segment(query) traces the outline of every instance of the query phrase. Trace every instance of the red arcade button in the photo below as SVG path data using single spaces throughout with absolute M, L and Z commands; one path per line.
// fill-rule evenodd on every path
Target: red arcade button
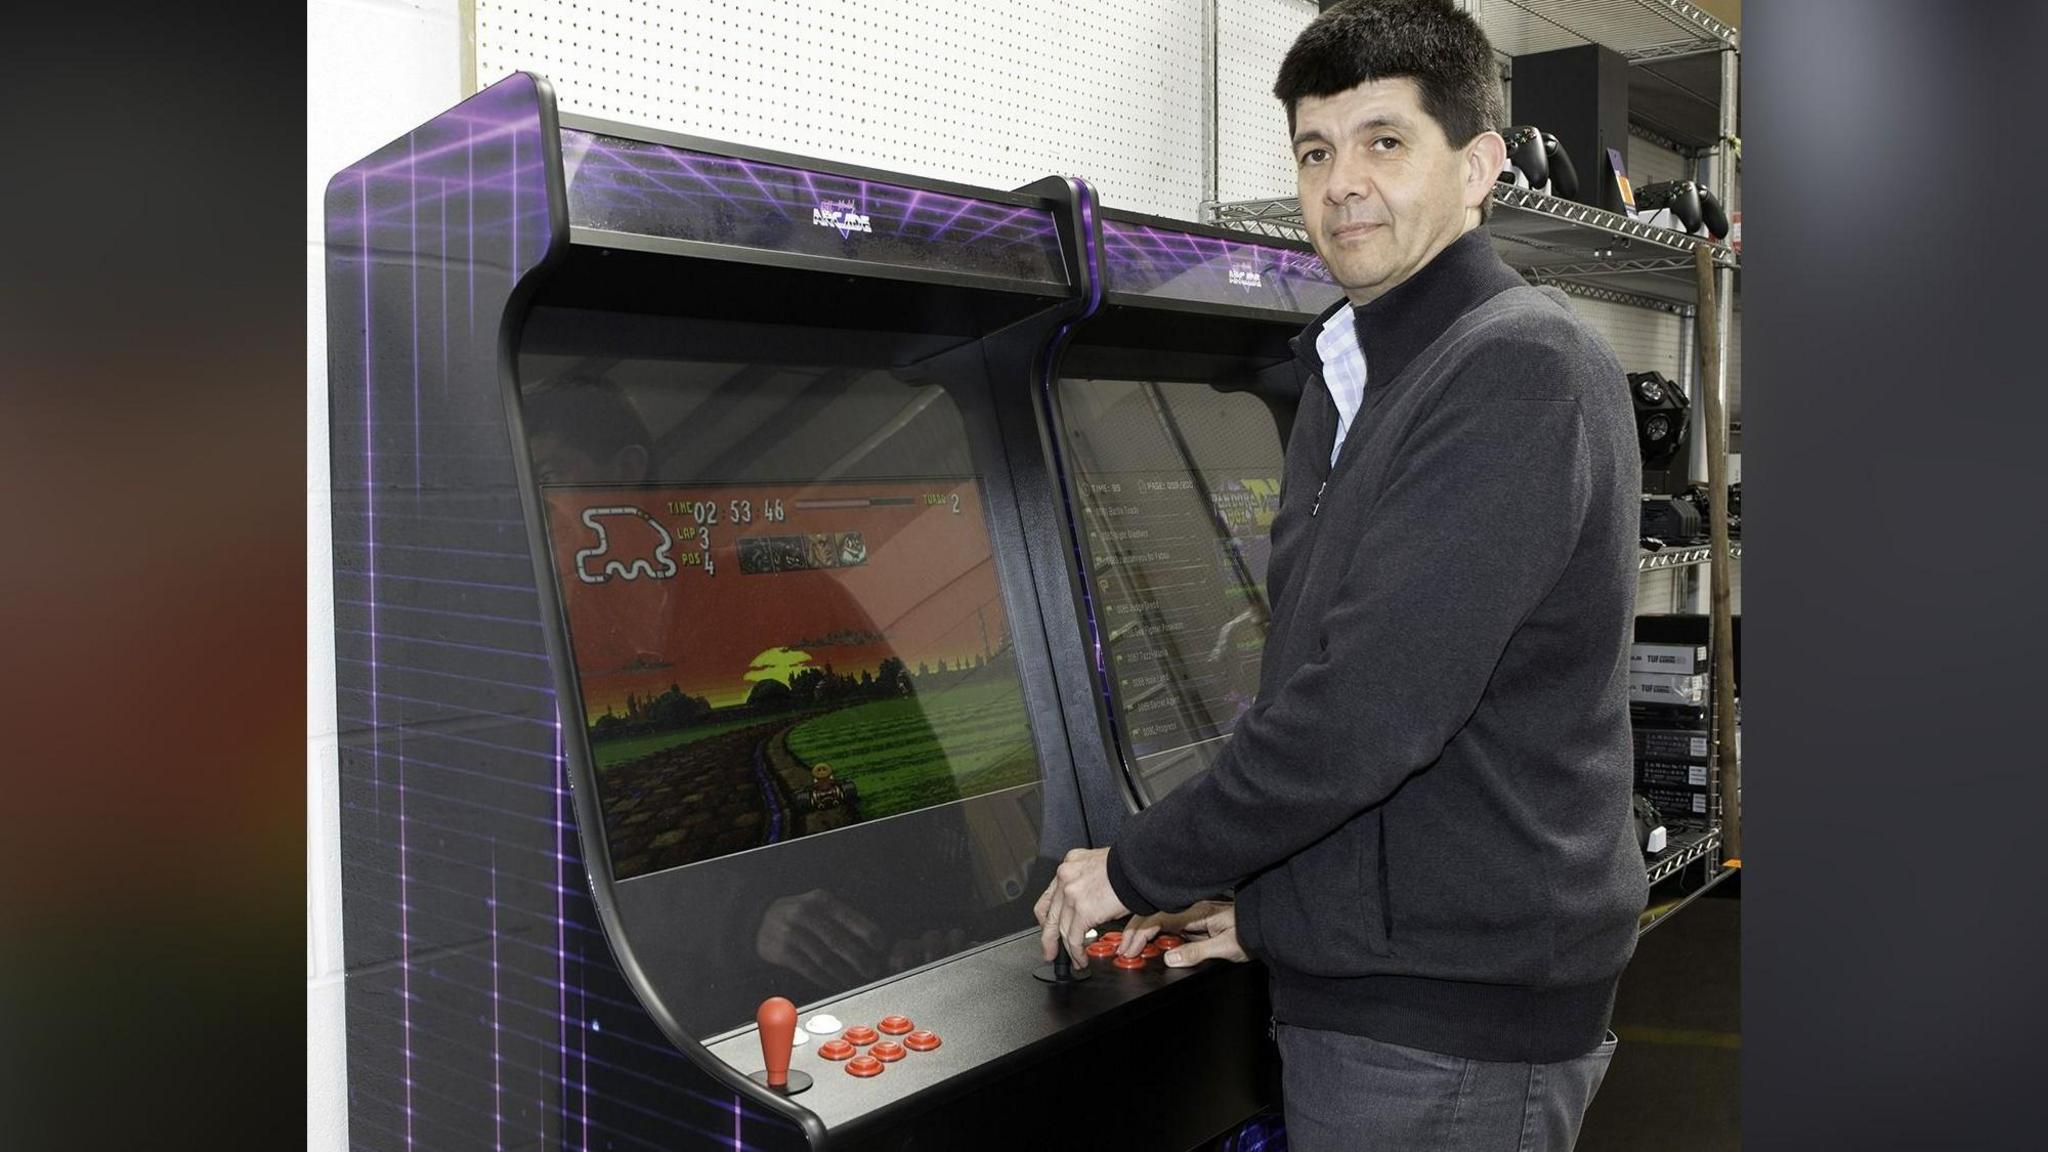
M 846 1070 L 849 1074 L 859 1077 L 872 1077 L 880 1074 L 885 1069 L 882 1061 L 870 1055 L 863 1055 L 850 1060 L 846 1066 Z
M 903 1045 L 908 1049 L 921 1052 L 933 1050 L 942 1044 L 940 1038 L 929 1030 L 920 1029 L 910 1033 L 903 1041 Z
M 1117 968 L 1131 970 L 1140 969 L 1146 966 L 1149 959 L 1142 954 L 1134 956 L 1117 956 L 1113 962 Z
M 1163 950 L 1168 951 L 1181 947 L 1184 942 L 1181 937 L 1167 934 L 1163 934 L 1156 937 L 1153 943 Z
M 874 1029 L 867 1026 L 856 1026 L 848 1028 L 844 1033 L 842 1038 L 849 1043 L 858 1046 L 864 1046 L 874 1043 L 878 1037 Z
M 1140 956 L 1145 959 L 1150 959 L 1160 955 L 1164 950 L 1161 946 L 1156 943 L 1148 943 L 1140 950 Z
M 879 1023 L 878 1028 L 882 1033 L 899 1036 L 908 1033 L 913 1030 L 913 1023 L 909 1018 L 901 1015 L 893 1015 L 883 1018 Z
M 1101 958 L 1114 955 L 1118 947 L 1117 943 L 1104 940 L 1097 940 L 1087 945 L 1085 951 L 1088 956 L 1096 958 Z
M 1098 941 L 1105 941 L 1109 943 L 1113 946 L 1120 943 L 1124 934 L 1119 930 L 1115 930 L 1101 934 Z
M 905 1055 L 905 1048 L 899 1043 L 892 1041 L 882 1041 L 873 1045 L 868 1051 L 868 1055 L 883 1062 L 893 1062 L 903 1059 Z
M 854 1045 L 842 1039 L 833 1039 L 820 1044 L 817 1052 L 822 1058 L 835 1061 L 846 1060 L 853 1056 L 857 1050 Z

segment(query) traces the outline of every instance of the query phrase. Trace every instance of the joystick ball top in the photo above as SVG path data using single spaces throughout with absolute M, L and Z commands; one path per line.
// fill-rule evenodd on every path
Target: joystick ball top
M 771 997 L 763 1002 L 757 1012 L 757 1020 L 769 1087 L 782 1087 L 786 1085 L 797 1014 L 794 1004 L 784 997 Z

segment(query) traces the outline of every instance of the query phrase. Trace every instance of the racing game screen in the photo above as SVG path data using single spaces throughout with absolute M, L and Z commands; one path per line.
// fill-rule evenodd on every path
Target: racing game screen
M 1038 780 L 978 486 L 971 478 L 906 482 L 768 483 L 679 488 L 544 486 L 550 533 L 615 873 L 619 880 Z
M 1255 393 L 1224 391 L 1207 383 L 1064 378 L 1060 385 L 1061 408 L 1085 534 L 1089 578 L 1128 767 L 1148 803 L 1213 763 L 1256 692 L 1269 615 L 1265 583 L 1272 521 L 1277 514 L 1284 447 L 1273 411 Z
M 522 411 L 575 680 L 566 722 L 583 724 L 613 878 L 625 880 L 1037 783 L 1040 778 L 981 484 L 962 410 L 935 374 L 861 365 L 575 355 L 528 354 Z M 957 823 L 905 825 L 926 838 L 960 835 Z M 993 880 L 971 899 L 1000 906 L 1006 886 Z M 690 330 L 691 345 L 717 343 L 718 329 Z M 787 344 L 837 345 L 796 329 Z M 670 337 L 659 325 L 631 339 L 652 344 Z M 971 381 L 973 368 L 949 364 L 948 373 Z

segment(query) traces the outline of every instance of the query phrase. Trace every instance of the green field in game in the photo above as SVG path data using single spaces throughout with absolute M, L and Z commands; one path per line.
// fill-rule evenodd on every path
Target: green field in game
M 600 771 L 661 751 L 693 743 L 722 733 L 760 724 L 773 717 L 754 716 L 743 719 L 696 725 L 680 729 L 592 742 L 592 752 Z M 795 719 L 804 713 L 790 713 L 786 718 Z
M 1038 771 L 1026 717 L 1014 680 L 960 685 L 913 697 L 854 705 L 799 724 L 788 734 L 788 748 L 808 765 L 828 761 L 839 779 L 858 783 L 861 818 L 871 820 L 1038 780 Z

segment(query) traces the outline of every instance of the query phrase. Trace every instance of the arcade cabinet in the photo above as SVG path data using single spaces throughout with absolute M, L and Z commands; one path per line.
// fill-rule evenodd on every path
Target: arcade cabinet
M 1079 328 L 1060 360 L 1049 403 L 1074 547 L 1074 580 L 1090 613 L 1084 631 L 1099 689 L 1097 711 L 1119 775 L 1139 805 L 1154 801 L 1213 762 L 1256 692 L 1269 614 L 1265 583 L 1271 525 L 1278 512 L 1284 449 L 1302 386 L 1289 340 L 1341 294 L 1311 250 L 1198 225 L 1105 210 L 1100 223 L 1105 304 Z
M 1270 335 L 1322 290 L 1301 251 L 1100 213 L 1086 184 L 1058 177 L 1009 193 L 896 176 L 558 114 L 545 80 L 515 73 L 334 177 L 325 198 L 351 1138 L 369 1147 L 1074 1147 L 1096 1139 L 1193 1148 L 1273 1103 L 1262 974 L 1255 964 L 1042 973 L 1032 904 L 1067 849 L 1107 840 L 1121 816 L 1189 770 L 1184 745 L 1228 729 L 1229 689 L 1189 671 L 1192 649 L 1155 644 L 1182 728 L 1147 732 L 1102 655 L 1139 649 L 1098 624 L 1100 609 L 1150 601 L 1183 615 L 1240 663 L 1257 631 L 1263 463 L 1216 422 L 1253 418 L 1261 444 L 1288 410 Z M 1187 528 L 1213 509 L 1209 584 L 1222 607 L 1184 607 L 1160 565 L 1083 533 L 1114 513 L 1083 499 L 1087 476 L 1176 476 L 1153 519 Z M 1148 229 L 1166 249 L 1138 259 L 1117 247 Z M 1128 425 L 1131 456 L 1103 445 Z

